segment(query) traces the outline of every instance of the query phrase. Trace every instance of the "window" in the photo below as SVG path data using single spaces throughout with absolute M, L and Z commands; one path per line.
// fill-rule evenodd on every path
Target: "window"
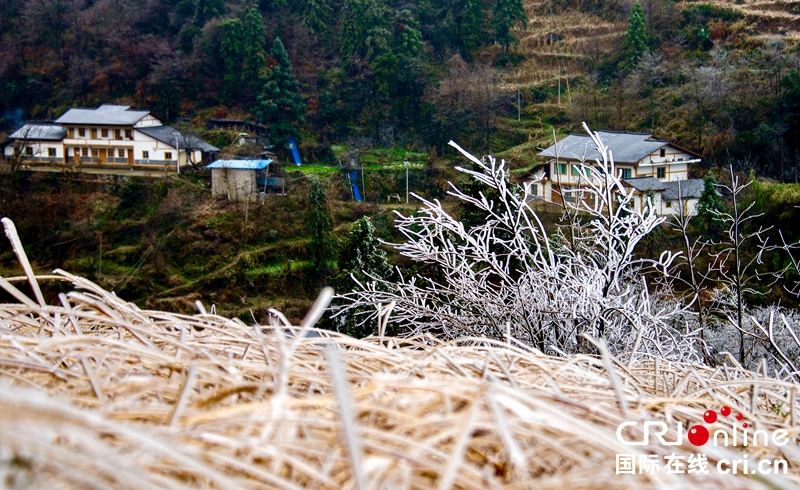
M 125 130 L 125 135 L 126 139 L 131 140 L 133 139 L 132 135 L 132 131 L 130 130 Z
M 666 177 L 666 167 L 658 167 L 657 170 L 657 177 L 658 179 L 662 179 Z
M 93 147 L 92 152 L 92 157 L 98 158 L 97 157 L 99 156 L 99 152 L 98 149 L 94 149 Z
M 143 159 L 149 159 L 149 151 L 143 151 L 142 154 Z
M 665 149 L 663 148 L 661 149 L 660 150 L 660 157 L 664 158 L 665 156 Z
M 116 140 L 120 140 L 122 139 L 121 135 L 121 131 L 122 130 L 116 129 L 114 131 L 115 138 Z
M 665 206 L 667 208 L 671 208 L 672 206 L 672 202 L 670 201 L 666 201 Z
M 573 176 L 590 176 L 591 174 L 591 169 L 587 167 L 582 167 L 579 165 L 572 165 L 571 172 Z
M 530 186 L 530 194 L 533 196 L 538 196 L 539 194 L 539 188 L 538 184 L 534 184 Z
M 33 148 L 29 146 L 28 145 L 25 149 L 25 154 L 28 156 L 32 156 L 33 154 Z
M 48 148 L 48 156 L 52 158 L 52 157 L 56 157 L 56 149 L 54 148 Z
M 97 130 L 96 128 L 92 128 L 91 131 L 91 139 L 97 139 Z
M 125 158 L 126 156 L 126 150 L 124 149 L 118 149 L 118 156 L 121 158 Z
M 79 128 L 78 131 L 79 137 L 85 137 L 86 134 L 85 129 L 86 128 Z
M 556 172 L 557 174 L 566 175 L 567 173 L 567 166 L 566 164 L 562 164 L 558 163 L 557 166 Z
M 87 156 L 88 158 L 88 148 L 82 148 L 82 154 L 83 156 Z
M 632 170 L 623 168 L 624 169 L 620 169 L 620 175 L 622 179 L 630 179 L 632 175 Z
M 165 160 L 172 160 L 172 152 L 165 152 Z
M 108 138 L 108 129 L 102 129 L 101 132 L 101 136 L 104 138 Z

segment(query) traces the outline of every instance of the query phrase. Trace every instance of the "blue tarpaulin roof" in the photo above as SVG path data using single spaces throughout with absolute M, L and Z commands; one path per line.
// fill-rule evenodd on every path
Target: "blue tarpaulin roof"
M 267 159 L 263 160 L 218 160 L 207 166 L 207 168 L 223 168 L 241 170 L 262 170 L 267 167 L 272 163 L 272 159 Z

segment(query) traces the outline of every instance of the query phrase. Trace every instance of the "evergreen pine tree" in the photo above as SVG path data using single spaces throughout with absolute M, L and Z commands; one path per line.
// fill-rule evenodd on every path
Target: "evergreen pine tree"
M 171 77 L 164 77 L 161 81 L 158 87 L 157 103 L 156 110 L 159 116 L 163 119 L 170 122 L 174 122 L 180 114 L 180 102 L 178 92 L 174 82 Z
M 376 87 L 379 93 L 395 98 L 404 96 L 413 83 L 415 78 L 421 75 L 421 62 L 419 58 L 424 49 L 421 33 L 410 11 L 405 10 L 398 13 L 391 34 L 381 54 L 376 57 L 371 65 L 372 70 L 376 77 Z
M 253 102 L 258 91 L 268 79 L 268 74 L 266 48 L 266 37 L 265 26 L 261 14 L 257 8 L 252 8 L 247 11 L 243 25 L 243 43 L 244 59 L 242 71 L 242 84 L 246 89 L 246 95 L 249 102 Z
M 623 64 L 626 69 L 632 69 L 638 62 L 641 57 L 648 49 L 649 35 L 648 35 L 644 12 L 641 4 L 637 1 L 633 6 L 631 13 L 628 20 L 628 27 L 622 45 Z
M 450 0 L 449 3 L 447 16 L 445 18 L 445 24 L 450 32 L 450 37 L 454 42 L 456 47 L 464 58 L 468 60 L 472 58 L 472 53 L 481 45 L 481 31 L 483 15 L 482 8 L 482 2 L 479 0 Z
M 698 219 L 705 225 L 706 231 L 711 236 L 714 232 L 714 223 L 716 215 L 715 213 L 724 211 L 724 206 L 721 195 L 717 189 L 717 182 L 711 171 L 704 179 L 704 188 L 702 193 L 698 200 L 697 207 Z
M 389 26 L 390 22 L 389 11 L 382 0 L 345 0 L 342 10 L 341 19 L 342 27 L 340 31 L 340 52 L 343 57 L 358 56 L 371 60 L 380 54 L 383 46 L 391 34 Z
M 392 268 L 389 264 L 386 253 L 379 248 L 380 241 L 374 235 L 375 229 L 368 217 L 363 217 L 354 223 L 351 227 L 348 235 L 339 253 L 339 272 L 334 281 L 334 289 L 339 294 L 345 294 L 355 289 L 357 285 L 353 278 L 362 284 L 378 279 L 393 280 L 394 276 Z M 356 311 L 348 317 L 334 322 L 338 330 L 354 337 L 361 338 L 378 333 L 374 322 L 369 322 L 359 325 L 361 321 Z M 380 283 L 376 287 L 381 288 Z
M 309 244 L 309 251 L 312 269 L 316 274 L 321 275 L 325 273 L 335 258 L 335 238 L 333 234 L 334 221 L 329 208 L 325 184 L 317 178 L 312 176 L 310 180 L 311 187 L 308 198 L 308 211 L 305 222 L 307 231 L 311 237 Z
M 300 136 L 298 126 L 304 122 L 304 116 L 305 104 L 299 90 L 298 84 L 292 73 L 292 66 L 288 55 L 280 39 L 276 37 L 271 53 L 272 57 L 277 63 L 273 70 L 272 79 L 265 84 L 262 95 L 258 97 L 257 107 L 253 111 L 261 123 L 269 124 L 270 134 L 273 144 L 284 144 L 288 138 L 293 137 L 299 142 Z
M 210 20 L 215 17 L 225 13 L 225 3 L 221 0 L 196 0 L 194 24 L 201 28 Z
M 325 34 L 331 31 L 332 15 L 332 9 L 327 0 L 305 0 L 301 19 L 303 23 L 309 30 L 312 34 L 321 35 Z
M 238 100 L 240 93 L 240 85 L 242 78 L 242 63 L 245 53 L 245 48 L 243 40 L 244 34 L 244 24 L 238 19 L 229 19 L 219 23 L 220 49 L 220 56 L 222 60 L 224 72 L 222 81 L 221 94 L 221 99 L 227 104 L 231 104 Z
M 492 26 L 494 30 L 494 40 L 505 47 L 506 56 L 508 56 L 510 44 L 514 44 L 519 43 L 517 39 L 511 32 L 512 28 L 518 24 L 522 24 L 524 29 L 527 25 L 528 20 L 521 0 L 495 0 L 492 6 Z

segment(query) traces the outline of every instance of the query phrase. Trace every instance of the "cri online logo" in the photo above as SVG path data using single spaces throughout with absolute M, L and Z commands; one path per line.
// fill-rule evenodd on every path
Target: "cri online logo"
M 702 425 L 695 425 L 689 429 L 688 438 L 689 442 L 695 446 L 702 446 L 706 444 L 710 437 L 708 429 Z M 713 410 L 707 410 L 703 415 L 703 419 L 705 423 L 712 424 L 717 421 L 717 413 Z M 722 416 L 727 417 L 731 414 L 731 409 L 725 405 L 720 411 Z M 737 421 L 742 421 L 743 415 L 739 412 L 735 417 Z M 743 429 L 748 429 L 748 423 L 742 423 Z
M 623 438 L 623 432 L 626 427 L 636 427 L 638 422 L 624 422 L 617 427 L 616 435 L 619 442 L 626 445 L 649 445 L 651 434 L 665 446 L 676 446 L 682 444 L 683 436 L 683 424 L 678 422 L 677 438 L 673 441 L 665 440 L 664 436 L 669 431 L 666 422 L 656 421 L 644 421 L 643 426 L 643 441 L 631 441 Z M 753 446 L 759 446 L 759 436 L 763 446 L 769 445 L 770 441 L 777 446 L 783 446 L 788 443 L 788 431 L 781 429 L 773 431 L 770 437 L 766 430 L 756 430 L 750 435 L 747 430 L 749 424 L 743 421 L 741 435 L 738 430 L 738 423 L 733 424 L 732 446 L 740 445 L 748 446 L 748 435 Z M 719 429 L 714 431 L 713 440 L 707 427 L 698 424 L 691 427 L 687 434 L 688 441 L 695 446 L 703 446 L 711 440 L 714 446 L 729 446 L 729 432 Z M 713 424 L 718 420 L 718 414 L 713 410 L 707 410 L 703 415 L 704 423 Z M 731 409 L 725 406 L 720 409 L 720 414 L 724 417 L 731 416 Z M 742 422 L 744 416 L 740 413 L 735 416 L 736 421 Z

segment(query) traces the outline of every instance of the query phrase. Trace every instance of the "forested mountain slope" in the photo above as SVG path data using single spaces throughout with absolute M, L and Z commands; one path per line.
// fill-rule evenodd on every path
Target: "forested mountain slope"
M 52 119 L 71 106 L 93 106 L 110 101 L 150 108 L 169 122 L 186 116 L 199 126 L 209 117 L 247 118 L 272 126 L 271 137 L 280 145 L 289 127 L 314 158 L 333 158 L 325 149 L 334 141 L 361 145 L 412 146 L 441 150 L 451 137 L 480 152 L 496 152 L 522 145 L 514 155 L 527 158 L 551 135 L 551 128 L 570 132 L 584 119 L 594 128 L 653 132 L 706 155 L 713 163 L 733 162 L 794 181 L 800 131 L 800 81 L 797 45 L 800 10 L 797 2 L 648 0 L 639 6 L 629 1 L 507 0 L 273 0 L 226 2 L 219 0 L 9 0 L 2 4 L 0 28 L 0 130 L 8 131 L 25 119 Z M 282 66 L 275 39 L 281 39 L 292 71 L 278 70 L 299 83 L 275 91 L 276 66 Z M 289 100 L 298 108 L 290 117 L 274 108 L 286 107 Z

